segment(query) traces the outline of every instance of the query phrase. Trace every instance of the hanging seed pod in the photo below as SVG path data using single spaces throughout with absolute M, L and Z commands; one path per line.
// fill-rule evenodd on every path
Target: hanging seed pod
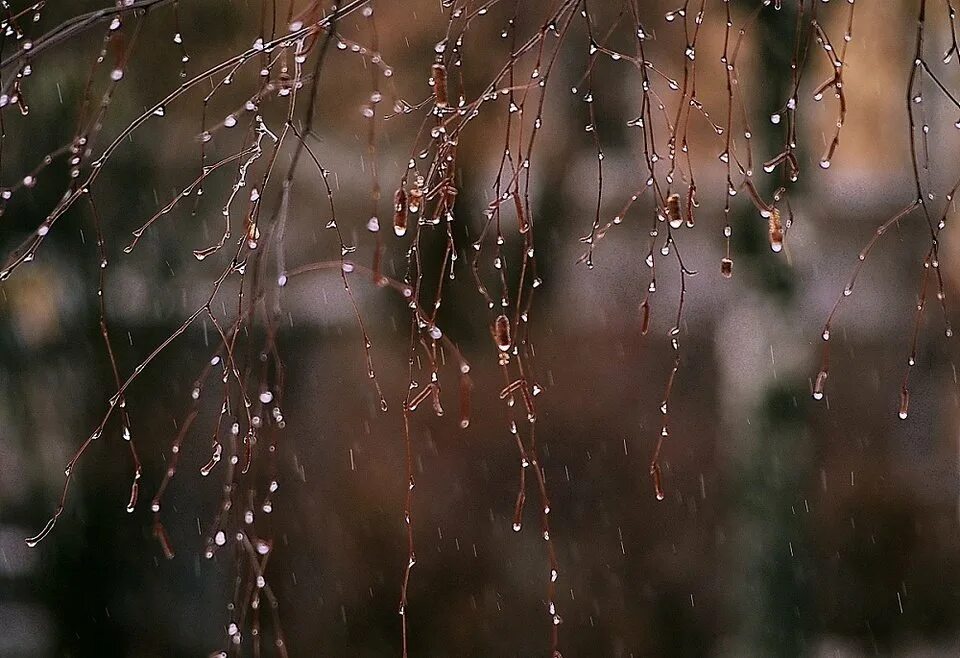
M 904 386 L 903 386 L 900 393 L 900 402 L 898 414 L 900 419 L 905 419 L 908 417 L 909 399 L 909 390 Z
M 724 278 L 732 278 L 732 269 L 733 261 L 729 258 L 721 258 L 721 273 Z
M 440 394 L 440 389 L 438 385 L 434 385 L 432 392 L 432 402 L 433 408 L 435 415 L 439 417 L 444 415 L 444 410 L 441 403 Z
M 501 314 L 496 319 L 493 326 L 493 336 L 499 350 L 503 352 L 509 351 L 512 344 L 510 322 L 506 315 Z
M 825 367 L 819 371 L 814 384 L 812 396 L 816 400 L 820 400 L 825 396 L 823 391 L 825 382 L 829 373 Z
M 678 193 L 674 193 L 669 195 L 666 201 L 666 213 L 671 229 L 679 229 L 683 223 L 680 206 L 680 197 Z
M 406 233 L 408 212 L 407 207 L 407 196 L 402 186 L 396 190 L 394 197 L 394 211 L 393 224 L 395 233 L 399 238 Z
M 783 249 L 783 231 L 779 209 L 773 208 L 770 214 L 768 222 L 769 224 L 769 238 L 772 251 L 778 253 Z
M 419 186 L 415 186 L 409 191 L 408 200 L 408 209 L 411 214 L 419 213 L 422 203 L 423 195 L 423 191 Z
M 260 234 L 256 221 L 248 221 L 246 231 L 247 246 L 252 250 L 257 248 Z
M 695 225 L 694 208 L 698 206 L 696 199 L 696 187 L 692 185 L 688 188 L 686 203 L 686 226 L 692 229 Z
M 445 108 L 448 106 L 447 83 L 447 71 L 445 66 L 441 63 L 436 63 L 432 65 L 431 72 L 432 76 L 431 80 L 435 98 L 435 103 L 437 108 Z

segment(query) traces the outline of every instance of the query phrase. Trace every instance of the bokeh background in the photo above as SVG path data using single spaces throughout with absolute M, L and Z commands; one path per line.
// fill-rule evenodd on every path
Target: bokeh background
M 821 326 L 875 227 L 913 200 L 905 87 L 912 65 L 918 0 L 859 1 L 844 76 L 849 112 L 831 169 L 816 166 L 837 116 L 833 97 L 814 103 L 811 90 L 831 72 L 821 53 L 813 50 L 799 94 L 801 177 L 791 194 L 796 219 L 780 255 L 769 252 L 763 219 L 741 194 L 734 203 L 734 278 L 720 277 L 725 182 L 719 142 L 702 124 L 691 140 L 702 203 L 696 228 L 680 230 L 677 241 L 689 269 L 681 366 L 671 399 L 671 434 L 663 452 L 665 500 L 654 498 L 647 465 L 660 428 L 660 400 L 673 357 L 668 338 L 679 288 L 676 273 L 664 265 L 652 303 L 651 332 L 641 338 L 639 307 L 647 286 L 648 202 L 597 246 L 594 270 L 578 264 L 596 200 L 596 155 L 585 103 L 569 91 L 584 75 L 588 41 L 575 23 L 553 74 L 532 171 L 540 286 L 531 319 L 540 385 L 538 434 L 552 501 L 551 526 L 561 566 L 557 603 L 564 656 L 928 656 L 960 653 L 960 505 L 956 349 L 931 298 L 921 325 L 908 420 L 896 416 L 929 234 L 919 213 L 904 219 L 882 239 L 834 324 L 827 396 L 817 404 L 809 393 L 819 365 Z M 208 328 L 199 321 L 159 357 L 126 394 L 143 467 L 141 504 L 126 513 L 131 464 L 117 425 L 111 425 L 78 465 L 64 514 L 51 536 L 32 550 L 22 541 L 42 527 L 59 498 L 65 462 L 97 423 L 115 387 L 98 328 L 96 252 L 89 215 L 78 210 L 60 220 L 36 258 L 0 286 L 0 656 L 197 656 L 224 647 L 233 564 L 230 552 L 204 560 L 202 538 L 219 502 L 218 482 L 197 472 L 210 456 L 205 428 L 188 438 L 163 514 L 178 554 L 167 561 L 152 536 L 148 504 L 208 353 Z M 405 392 L 410 313 L 398 296 L 358 278 L 352 287 L 372 341 L 378 376 L 392 410 L 382 414 L 366 373 L 360 332 L 337 274 L 324 271 L 290 281 L 282 299 L 285 324 L 278 336 L 287 377 L 270 570 L 292 656 L 399 655 L 398 591 L 407 556 L 402 513 L 406 484 L 400 400 Z M 546 562 L 531 489 L 524 531 L 511 530 L 519 460 L 507 427 L 487 310 L 465 266 L 493 185 L 507 111 L 503 99 L 489 106 L 460 140 L 456 224 L 463 258 L 445 294 L 440 323 L 473 365 L 474 415 L 466 431 L 451 417 L 414 413 L 416 565 L 410 591 L 411 656 L 547 656 Z M 120 372 L 128 373 L 203 300 L 224 261 L 199 263 L 190 252 L 217 239 L 230 173 L 211 179 L 203 201 L 172 213 L 128 256 L 121 249 L 134 229 L 198 175 L 200 114 L 206 87 L 179 99 L 119 147 L 95 185 L 107 243 L 106 304 Z M 320 89 L 315 148 L 331 174 L 340 225 L 358 263 L 370 263 L 368 124 L 362 113 L 372 91 L 368 59 L 332 48 Z M 71 137 L 88 72 L 102 45 L 103 25 L 42 54 L 23 86 L 30 114 L 5 107 L 1 185 L 10 186 Z M 645 178 L 638 131 L 626 123 L 639 113 L 640 77 L 630 64 L 605 59 L 592 72 L 597 131 L 605 153 L 603 221 L 610 219 Z M 759 161 L 775 154 L 784 129 L 768 120 L 786 101 L 796 10 L 766 8 L 746 38 L 739 68 Z M 416 103 L 429 95 L 429 66 L 448 25 L 440 2 L 375 2 L 380 50 L 393 71 L 379 117 L 396 95 Z M 170 6 L 148 15 L 104 123 L 104 142 L 182 82 Z M 260 29 L 257 1 L 180 2 L 180 25 L 191 75 L 251 45 Z M 315 170 L 298 169 L 285 254 L 291 265 L 338 257 Z M 939 209 L 957 175 L 957 110 L 927 79 L 918 114 L 930 126 L 923 180 Z M 9 202 L 0 221 L 0 244 L 9 252 L 37 225 L 63 192 L 67 170 L 55 163 Z M 505 1 L 475 22 L 464 44 L 464 76 L 476 90 L 507 60 L 510 42 L 499 37 L 515 5 Z M 698 50 L 700 96 L 716 121 L 725 114 L 722 5 L 709 1 Z M 384 218 L 423 114 L 380 119 L 378 146 Z M 682 74 L 683 28 L 663 18 L 672 3 L 639 2 L 651 60 L 673 78 Z M 960 67 L 939 63 L 951 40 L 946 3 L 930 2 L 925 54 L 949 88 L 960 89 Z M 951 211 L 940 252 L 949 312 L 955 321 L 960 278 Z M 216 96 L 206 111 L 215 123 L 243 101 L 255 72 Z M 104 2 L 48 3 L 31 35 Z M 816 2 L 827 32 L 839 43 L 849 5 Z M 385 271 L 402 277 L 407 243 L 385 233 Z M 349 39 L 369 44 L 369 22 L 355 15 L 338 26 Z M 534 33 L 549 9 L 528 6 L 516 25 L 521 34 Z M 590 2 L 598 26 L 611 26 L 622 3 Z M 758 2 L 731 2 L 738 28 Z M 222 156 L 238 146 L 219 133 L 209 147 Z M 661 81 L 656 83 L 668 106 L 678 102 Z M 629 30 L 610 39 L 628 51 Z M 440 257 L 439 235 L 424 256 Z

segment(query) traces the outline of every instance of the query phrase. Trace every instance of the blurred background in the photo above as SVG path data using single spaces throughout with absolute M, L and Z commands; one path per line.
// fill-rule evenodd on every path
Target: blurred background
M 732 199 L 734 277 L 722 278 L 725 171 L 722 142 L 705 122 L 691 121 L 690 147 L 701 201 L 696 226 L 674 234 L 688 269 L 679 369 L 670 402 L 670 432 L 662 456 L 665 498 L 656 501 L 647 469 L 662 422 L 659 407 L 674 355 L 669 343 L 680 285 L 675 266 L 662 257 L 648 335 L 641 336 L 641 303 L 646 295 L 651 201 L 646 195 L 596 248 L 593 270 L 577 263 L 596 211 L 597 157 L 583 85 L 589 41 L 579 17 L 566 34 L 547 88 L 543 125 L 530 164 L 540 286 L 530 316 L 539 385 L 537 434 L 551 501 L 551 529 L 559 563 L 560 648 L 565 656 L 928 656 L 960 654 L 960 508 L 957 352 L 930 287 L 920 327 L 907 420 L 897 416 L 930 234 L 919 211 L 893 226 L 876 246 L 832 327 L 830 373 L 822 402 L 810 397 L 821 356 L 823 324 L 874 230 L 915 198 L 906 106 L 919 0 L 858 3 L 843 78 L 848 112 L 831 168 L 817 167 L 837 119 L 836 98 L 813 101 L 813 90 L 833 71 L 816 44 L 807 59 L 798 95 L 800 179 L 789 192 L 795 218 L 780 255 L 770 252 L 764 220 L 743 193 Z M 126 513 L 133 466 L 115 420 L 76 466 L 65 509 L 52 534 L 32 550 L 23 541 L 43 527 L 59 500 L 66 463 L 102 417 L 116 386 L 100 332 L 97 295 L 100 264 L 90 212 L 81 203 L 57 221 L 36 257 L 0 284 L 0 656 L 196 656 L 226 649 L 235 562 L 229 550 L 205 560 L 203 539 L 219 505 L 221 479 L 201 476 L 219 400 L 203 397 L 201 418 L 186 437 L 161 515 L 177 554 L 168 560 L 153 536 L 150 503 L 191 403 L 194 382 L 210 358 L 212 326 L 201 318 L 160 354 L 125 393 L 132 433 L 143 464 L 140 502 Z M 268 569 L 291 656 L 380 656 L 400 654 L 399 586 L 407 559 L 402 401 L 406 391 L 411 314 L 399 295 L 359 277 L 351 281 L 389 411 L 384 414 L 366 372 L 362 334 L 335 270 L 293 278 L 283 290 L 279 351 L 285 367 L 284 428 L 276 434 L 278 481 L 268 528 L 274 542 Z M 455 235 L 461 257 L 444 293 L 439 324 L 472 364 L 473 414 L 467 429 L 424 408 L 410 417 L 416 477 L 413 518 L 417 557 L 408 594 L 411 656 L 548 656 L 547 565 L 533 488 L 522 532 L 511 530 L 519 467 L 503 401 L 488 311 L 467 265 L 496 179 L 508 109 L 503 97 L 487 105 L 459 139 Z M 202 125 L 216 127 L 257 88 L 256 64 L 203 105 L 215 82 L 189 90 L 121 142 L 93 186 L 108 254 L 103 296 L 118 368 L 123 379 L 205 299 L 233 249 L 199 262 L 190 251 L 217 241 L 235 164 L 208 178 L 203 191 L 159 221 L 130 255 L 123 252 L 132 232 L 199 176 Z M 356 11 L 338 24 L 345 48 L 330 47 L 319 88 L 312 146 L 330 175 L 339 226 L 357 264 L 372 262 L 370 155 L 367 150 L 371 93 L 383 91 L 376 124 L 385 274 L 402 279 L 409 242 L 388 230 L 391 201 L 428 108 L 384 119 L 399 97 L 414 105 L 429 97 L 434 45 L 446 36 L 450 9 L 433 0 L 376 1 L 374 15 L 383 67 L 348 44 L 372 45 L 371 20 Z M 30 111 L 4 107 L 0 188 L 16 188 L 0 219 L 0 247 L 13 252 L 58 202 L 70 178 L 62 158 L 40 171 L 33 186 L 19 184 L 48 154 L 71 142 L 92 64 L 104 46 L 105 22 L 38 55 L 21 86 Z M 144 17 L 93 149 L 96 156 L 133 120 L 189 78 L 255 43 L 262 23 L 258 2 L 216 0 L 158 7 Z M 788 100 L 798 3 L 781 9 L 731 1 L 735 30 L 749 26 L 737 64 L 757 164 L 779 153 L 786 126 L 769 121 Z M 591 72 L 596 134 L 605 153 L 601 221 L 610 221 L 647 178 L 640 129 L 626 124 L 640 113 L 641 76 L 632 63 L 601 56 Z M 523 41 L 556 9 L 503 1 L 476 17 L 462 44 L 464 83 L 475 97 L 509 58 L 509 19 Z M 929 131 L 921 152 L 921 179 L 937 217 L 957 176 L 957 107 L 926 77 L 915 113 Z M 288 267 L 340 257 L 317 169 L 301 164 L 294 179 L 285 249 Z M 698 96 L 718 124 L 726 116 L 723 4 L 708 0 L 697 48 Z M 682 20 L 664 20 L 675 3 L 638 2 L 648 56 L 667 77 L 682 77 L 685 40 Z M 924 57 L 948 89 L 960 90 L 958 61 L 941 62 L 952 41 L 947 2 L 928 2 Z M 589 3 L 595 31 L 613 50 L 635 53 L 628 4 L 612 1 Z M 34 39 L 69 17 L 110 3 L 78 0 L 24 13 L 18 26 Z M 955 322 L 960 271 L 950 209 L 939 251 L 949 314 Z M 832 43 L 841 43 L 850 4 L 814 2 Z M 218 128 L 206 146 L 212 162 L 238 151 L 242 134 Z M 423 259 L 440 259 L 445 235 L 439 228 L 424 238 Z M 654 75 L 652 85 L 672 116 L 680 96 Z M 281 128 L 286 105 L 277 97 L 263 113 L 274 132 Z M 230 318 L 237 290 L 228 283 L 213 310 Z M 93 73 L 94 106 L 110 84 L 108 64 Z M 757 168 L 756 179 L 767 195 L 780 179 Z M 263 3 L 282 23 L 287 4 Z M 453 385 L 444 388 L 444 404 L 457 407 Z M 4 58 L 23 44 L 7 35 Z M 140 19 L 124 15 L 126 40 Z

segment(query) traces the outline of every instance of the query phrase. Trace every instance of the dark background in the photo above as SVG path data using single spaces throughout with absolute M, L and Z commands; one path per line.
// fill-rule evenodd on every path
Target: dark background
M 658 408 L 673 357 L 668 335 L 676 309 L 677 275 L 666 266 L 652 304 L 651 332 L 641 338 L 639 305 L 645 295 L 648 202 L 598 246 L 594 270 L 577 264 L 596 198 L 596 157 L 585 104 L 568 91 L 583 75 L 587 40 L 580 24 L 568 35 L 551 88 L 532 168 L 540 287 L 531 317 L 541 394 L 537 427 L 559 562 L 560 647 L 565 656 L 808 655 L 955 655 L 960 649 L 960 519 L 956 353 L 932 296 L 921 326 L 907 421 L 896 414 L 929 234 L 914 213 L 883 238 L 834 324 L 827 397 L 818 404 L 809 395 L 819 364 L 821 326 L 874 228 L 913 199 L 904 89 L 912 58 L 917 1 L 859 3 L 845 75 L 849 114 L 831 170 L 816 167 L 835 120 L 835 100 L 811 101 L 812 88 L 830 71 L 816 51 L 801 90 L 801 181 L 791 194 L 797 217 L 782 254 L 770 254 L 763 221 L 742 194 L 735 199 L 734 278 L 719 276 L 724 181 L 718 143 L 705 132 L 693 141 L 703 199 L 696 228 L 680 230 L 678 243 L 691 270 L 682 333 L 682 363 L 671 399 L 671 433 L 663 452 L 665 500 L 655 500 L 647 465 L 662 422 Z M 210 326 L 200 320 L 158 358 L 126 393 L 133 433 L 144 463 L 141 500 L 132 515 L 125 512 L 132 468 L 116 422 L 82 457 L 56 530 L 34 550 L 22 542 L 41 528 L 58 501 L 66 461 L 99 420 L 116 388 L 98 328 L 96 251 L 89 214 L 77 209 L 60 220 L 36 258 L 0 285 L 0 656 L 187 656 L 225 649 L 234 553 L 203 559 L 203 534 L 216 511 L 220 480 L 200 477 L 218 401 L 210 399 L 184 448 L 162 515 L 178 554 L 166 561 L 153 535 L 149 504 L 209 349 Z M 284 290 L 280 352 L 287 370 L 269 570 L 291 655 L 373 656 L 400 654 L 399 586 L 408 553 L 402 516 L 405 481 L 401 402 L 406 387 L 410 313 L 397 295 L 359 278 L 353 284 L 390 411 L 382 413 L 366 373 L 360 333 L 338 275 L 328 270 L 292 280 Z M 437 419 L 426 406 L 411 417 L 416 471 L 414 528 L 417 550 L 408 610 L 412 656 L 547 656 L 546 561 L 532 488 L 523 532 L 511 530 L 519 462 L 502 403 L 488 313 L 465 264 L 488 200 L 503 139 L 505 101 L 499 100 L 466 132 L 460 145 L 457 229 L 463 258 L 445 294 L 440 323 L 473 365 L 474 411 L 469 429 L 460 430 L 454 412 Z M 212 178 L 194 214 L 187 205 L 156 225 L 133 255 L 121 252 L 129 234 L 199 172 L 199 118 L 204 90 L 184 95 L 118 149 L 95 184 L 108 251 L 105 295 L 118 367 L 125 376 L 201 302 L 229 256 L 200 263 L 189 252 L 217 240 L 231 173 Z M 359 110 L 369 97 L 369 60 L 332 48 L 317 102 L 317 151 L 333 175 L 339 223 L 360 264 L 372 259 L 365 121 Z M 89 66 L 102 46 L 102 25 L 39 56 L 25 85 L 29 115 L 5 107 L 1 186 L 12 186 L 47 153 L 70 141 Z M 603 59 L 594 72 L 596 123 L 605 154 L 604 222 L 645 179 L 637 131 L 625 124 L 639 112 L 639 74 L 628 65 Z M 760 161 L 774 155 L 782 133 L 767 118 L 784 102 L 795 13 L 769 7 L 748 35 L 739 65 Z M 380 117 L 395 93 L 413 103 L 429 96 L 428 67 L 448 24 L 438 2 L 376 2 L 381 52 L 395 72 Z M 105 142 L 181 82 L 173 12 L 168 6 L 149 15 L 103 125 Z M 258 34 L 259 3 L 215 0 L 179 7 L 190 75 L 249 46 Z M 315 170 L 300 169 L 286 244 L 290 265 L 338 257 Z M 393 238 L 385 217 L 423 112 L 379 121 L 385 270 L 402 277 L 407 242 Z M 928 184 L 939 208 L 956 172 L 956 110 L 926 81 L 923 120 L 930 125 Z M 65 189 L 66 168 L 56 163 L 10 201 L 0 219 L 0 245 L 10 251 L 39 223 Z M 464 77 L 477 89 L 505 62 L 509 44 L 498 37 L 514 5 L 502 2 L 472 28 L 464 48 Z M 701 92 L 716 121 L 725 114 L 722 6 L 709 1 L 698 57 Z M 655 31 L 648 56 L 671 76 L 682 74 L 682 30 L 662 17 L 671 6 L 641 2 L 644 25 Z M 940 252 L 950 316 L 956 321 L 957 244 L 948 225 Z M 950 42 L 946 8 L 932 2 L 927 37 L 930 62 L 937 63 Z M 254 89 L 255 71 L 211 102 L 208 114 L 217 122 Z M 101 2 L 47 3 L 33 36 Z M 818 11 L 837 42 L 846 23 L 847 3 L 832 2 Z M 338 26 L 348 38 L 369 44 L 368 24 L 356 14 Z M 609 27 L 621 4 L 593 2 L 596 24 Z M 521 14 L 518 31 L 534 33 L 546 9 Z M 425 237 L 425 259 L 440 257 L 442 236 Z M 960 78 L 955 64 L 936 68 L 955 90 Z M 734 2 L 738 28 L 757 3 Z M 237 146 L 218 136 L 210 147 L 223 156 Z M 454 385 L 443 398 L 455 410 Z

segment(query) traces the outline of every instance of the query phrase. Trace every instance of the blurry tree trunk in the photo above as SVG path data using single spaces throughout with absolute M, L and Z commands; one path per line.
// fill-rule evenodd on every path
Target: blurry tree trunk
M 718 540 L 723 561 L 719 577 L 729 605 L 723 622 L 725 651 L 730 655 L 797 656 L 805 651 L 806 631 L 814 621 L 810 613 L 811 589 L 804 570 L 805 554 L 801 530 L 803 496 L 799 486 L 810 478 L 810 449 L 803 424 L 807 397 L 804 368 L 809 362 L 811 345 L 796 323 L 796 289 L 789 264 L 789 232 L 783 253 L 773 254 L 768 243 L 766 222 L 750 204 L 741 204 L 734 220 L 734 255 L 747 265 L 731 283 L 751 292 L 729 311 L 718 335 L 717 352 L 724 384 L 723 409 L 721 498 L 726 506 L 726 530 Z M 753 125 L 755 153 L 778 153 L 786 126 L 773 124 L 765 118 L 782 106 L 791 93 L 791 64 L 797 29 L 796 3 L 788 2 L 777 12 L 772 5 L 763 9 L 754 33 L 758 51 L 752 87 L 742 90 L 754 111 L 761 111 L 763 118 Z M 768 201 L 782 180 L 781 168 L 769 175 L 760 174 L 757 180 L 760 191 Z M 789 192 L 796 201 L 798 188 L 792 186 Z M 743 11 L 753 10 L 744 3 L 738 3 Z

